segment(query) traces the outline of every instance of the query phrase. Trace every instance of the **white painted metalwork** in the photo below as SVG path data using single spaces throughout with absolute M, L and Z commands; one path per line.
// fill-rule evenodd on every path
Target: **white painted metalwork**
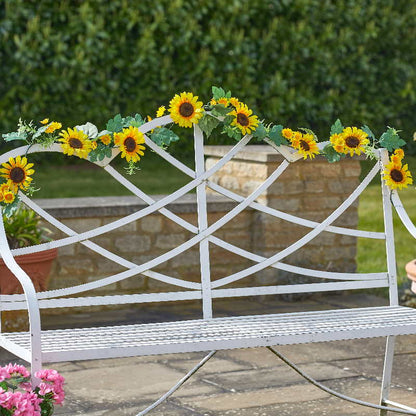
M 416 310 L 408 307 L 385 307 L 349 309 L 246 316 L 238 316 L 226 318 L 205 319 L 145 324 L 54 330 L 42 331 L 42 355 L 44 362 L 51 362 L 145 355 L 182 352 L 219 350 L 223 349 L 252 347 L 328 341 L 402 334 L 410 334 L 416 332 Z M 8 341 L 25 349 L 30 347 L 30 337 L 27 332 L 2 334 Z
M 289 147 L 271 145 L 284 156 L 284 160 L 267 179 L 245 198 L 213 182 L 212 177 L 249 144 L 251 138 L 248 134 L 211 168 L 205 170 L 202 132 L 197 125 L 194 130 L 195 170 L 190 168 L 153 143 L 146 133 L 154 128 L 172 122 L 168 115 L 143 124 L 139 129 L 144 133 L 147 146 L 190 178 L 188 183 L 169 195 L 157 200 L 134 185 L 109 164 L 120 152 L 115 148 L 110 157 L 96 163 L 147 206 L 120 219 L 84 232 L 78 233 L 41 208 L 36 202 L 21 194 L 22 201 L 63 233 L 65 237 L 37 246 L 12 250 L 8 246 L 3 226 L 0 227 L 0 254 L 24 288 L 24 295 L 0 295 L 0 310 L 29 310 L 30 332 L 0 334 L 0 345 L 33 365 L 34 370 L 39 369 L 42 362 L 46 362 L 227 349 L 385 336 L 390 336 L 386 354 L 381 404 L 372 406 L 384 412 L 389 404 L 414 414 L 412 409 L 389 401 L 388 397 L 394 348 L 393 336 L 416 333 L 416 310 L 398 306 L 397 295 L 391 201 L 411 234 L 416 238 L 416 228 L 405 211 L 396 192 L 391 192 L 383 182 L 382 188 L 385 229 L 383 233 L 331 225 L 358 197 L 370 182 L 383 168 L 388 156 L 385 150 L 377 151 L 379 161 L 354 191 L 322 222 L 311 221 L 261 204 L 255 201 L 293 163 L 300 163 L 301 155 Z M 391 305 L 387 307 L 264 315 L 216 318 L 211 299 L 294 293 L 303 293 L 375 288 L 389 286 Z M 41 331 L 39 310 L 45 308 L 86 307 L 100 305 L 124 305 L 133 303 L 178 302 L 185 300 L 200 300 L 203 319 L 185 321 L 46 331 Z M 77 243 L 123 267 L 123 271 L 79 285 L 36 293 L 29 278 L 15 262 L 14 256 Z M 284 258 L 300 249 L 323 232 L 386 241 L 387 270 L 376 273 L 348 273 L 312 269 L 282 262 Z M 187 241 L 144 263 L 137 264 L 100 246 L 91 239 L 157 212 L 192 234 Z M 268 258 L 244 249 L 219 238 L 214 234 L 246 209 L 255 210 L 260 213 L 307 228 L 308 232 L 297 241 Z M 140 279 L 142 275 L 166 283 L 166 290 L 160 293 L 143 293 L 100 296 L 91 294 L 80 296 L 83 292 L 90 291 L 127 279 Z M 200 281 L 193 282 L 157 272 L 153 269 L 194 247 L 199 247 Z M 213 281 L 211 277 L 211 259 L 210 248 L 212 244 L 256 263 L 240 271 Z M 309 277 L 308 283 L 264 286 L 248 286 L 245 278 L 269 267 Z M 208 224 L 207 211 L 207 187 L 235 201 L 235 206 L 213 224 Z M 167 206 L 182 196 L 196 190 L 198 222 L 196 226 L 172 212 Z M 0 163 L 4 163 L 10 157 L 44 151 L 61 152 L 61 147 L 57 143 L 47 150 L 37 145 L 20 147 L 0 156 Z M 160 403 L 181 385 L 181 381 L 156 403 Z M 157 406 L 153 405 L 140 414 L 144 414 Z
M 320 389 L 324 391 L 329 394 L 339 398 L 359 405 L 368 407 L 376 409 L 381 411 L 380 415 L 387 414 L 387 411 L 403 414 L 412 415 L 416 415 L 416 409 L 397 403 L 390 401 L 386 401 L 386 404 L 390 404 L 395 407 L 390 407 L 383 405 L 375 405 L 375 404 L 360 400 L 347 396 L 327 387 L 321 383 L 318 382 L 304 372 L 297 366 L 274 348 L 270 347 L 267 347 L 270 351 L 278 357 L 286 364 L 290 367 L 306 380 Z
M 143 416 L 147 414 L 162 403 L 168 398 L 176 391 L 189 379 L 207 362 L 214 356 L 217 351 L 212 351 L 207 355 L 191 370 L 174 385 L 167 393 L 162 396 L 158 400 L 148 407 L 135 416 Z
M 317 222 L 298 217 L 258 203 L 257 202 L 253 202 L 248 206 L 271 216 L 278 218 L 309 228 L 315 228 L 319 223 Z M 325 231 L 345 235 L 375 239 L 385 239 L 385 234 L 380 232 L 366 231 L 328 225 L 324 230 Z M 215 191 L 237 202 L 242 202 L 245 198 L 211 181 L 208 181 L 208 186 Z
M 390 190 L 384 181 L 381 181 L 382 191 L 383 209 L 384 223 L 386 238 L 386 252 L 387 268 L 389 276 L 390 305 L 398 305 L 397 273 L 395 252 L 394 232 L 392 214 L 392 209 L 390 199 Z M 380 152 L 380 173 L 382 174 L 384 168 L 389 162 L 388 150 L 384 149 Z

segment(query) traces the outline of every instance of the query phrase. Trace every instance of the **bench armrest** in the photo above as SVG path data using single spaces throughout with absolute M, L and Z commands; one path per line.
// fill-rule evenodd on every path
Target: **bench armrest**
M 396 190 L 391 191 L 391 201 L 399 217 L 403 224 L 411 235 L 416 239 L 416 227 L 415 225 L 410 218 L 405 209 L 400 199 Z
M 0 219 L 0 254 L 6 266 L 8 267 L 18 280 L 22 286 L 26 300 L 29 318 L 31 341 L 31 348 L 32 360 L 31 364 L 33 373 L 41 369 L 41 331 L 39 306 L 35 289 L 33 283 L 25 271 L 19 266 L 14 258 L 8 243 L 3 221 Z M 0 216 L 2 216 L 1 208 L 0 210 Z

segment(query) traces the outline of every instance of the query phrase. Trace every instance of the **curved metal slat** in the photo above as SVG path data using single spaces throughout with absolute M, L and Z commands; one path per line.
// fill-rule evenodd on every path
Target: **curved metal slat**
M 249 206 L 254 209 L 278 218 L 300 225 L 310 228 L 314 228 L 319 225 L 319 223 L 289 214 L 267 206 L 254 202 L 249 205 Z M 356 230 L 343 227 L 333 226 L 329 226 L 323 231 L 344 235 L 374 239 L 385 239 L 385 234 L 381 232 L 375 232 L 360 230 Z M 244 200 L 244 197 L 233 192 L 209 180 L 207 184 L 211 189 L 237 202 Z
M 317 270 L 290 265 L 281 262 L 277 262 L 269 266 L 274 268 L 294 273 L 307 276 L 333 280 L 374 280 L 387 279 L 388 276 L 386 272 L 382 273 L 356 273 L 332 272 Z M 266 260 L 266 257 L 261 256 L 248 251 L 229 243 L 214 236 L 210 236 L 209 241 L 233 253 L 254 261 L 259 262 Z
M 212 287 L 220 287 L 233 282 L 244 278 L 268 267 L 293 253 L 305 245 L 318 235 L 329 225 L 334 221 L 353 203 L 375 176 L 379 170 L 379 168 L 376 164 L 361 183 L 348 198 L 323 221 L 311 231 L 291 245 L 267 259 L 253 266 L 251 266 L 239 272 L 213 282 Z
M 115 169 L 109 165 L 103 168 L 115 179 L 127 189 L 142 200 L 150 205 L 155 203 L 156 201 L 138 188 L 125 178 Z M 163 215 L 192 233 L 198 233 L 198 228 L 192 224 L 165 208 L 162 208 L 158 211 Z
M 77 236 L 66 237 L 55 241 L 41 244 L 37 246 L 37 251 L 39 251 L 66 246 L 74 243 L 93 238 L 113 230 L 158 211 L 187 193 L 193 189 L 204 181 L 218 170 L 250 141 L 251 136 L 246 135 L 243 139 L 236 144 L 219 162 L 208 171 L 171 194 L 149 206 L 139 211 L 89 231 L 77 234 Z M 14 253 L 18 255 L 30 253 L 35 251 L 32 247 L 16 249 Z M 191 244 L 188 248 L 192 246 Z
M 41 208 L 39 205 L 22 194 L 21 197 L 23 202 L 30 208 L 40 215 L 47 221 L 61 231 L 69 235 L 76 235 L 77 233 Z M 133 269 L 139 266 L 138 265 L 123 258 L 107 250 L 95 243 L 88 240 L 80 243 L 82 244 L 90 249 L 106 258 L 129 269 Z M 191 282 L 169 276 L 149 270 L 145 270 L 141 274 L 166 283 L 181 287 L 193 289 L 200 289 L 201 285 L 200 283 Z M 38 292 L 38 299 L 54 297 L 54 291 Z M 64 296 L 63 291 L 66 289 L 60 289 L 59 296 Z M 101 288 L 107 284 L 103 284 Z
M 159 265 L 187 250 L 207 237 L 231 220 L 247 207 L 247 206 L 263 192 L 282 174 L 290 163 L 284 160 L 261 186 L 260 186 L 241 203 L 230 211 L 220 219 L 207 228 L 205 231 L 193 237 L 184 243 L 167 252 L 160 256 L 132 269 L 98 280 L 100 281 L 91 282 L 76 286 L 69 289 L 65 289 L 65 294 L 76 294 L 121 281 L 136 274 L 142 273 Z M 55 291 L 58 297 L 62 292 L 61 288 Z
M 416 238 L 416 227 L 413 222 L 410 218 L 402 203 L 396 190 L 391 191 L 391 201 L 400 219 L 405 227 L 411 235 L 415 238 Z

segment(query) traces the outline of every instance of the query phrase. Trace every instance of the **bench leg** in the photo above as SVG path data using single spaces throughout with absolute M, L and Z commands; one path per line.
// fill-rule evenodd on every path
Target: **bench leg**
M 386 342 L 386 346 L 384 364 L 383 371 L 381 392 L 380 403 L 382 405 L 387 405 L 386 401 L 388 401 L 391 383 L 393 363 L 394 356 L 395 340 L 396 336 L 388 336 Z M 380 416 L 387 416 L 387 411 L 381 409 Z
M 145 415 L 158 406 L 166 400 L 177 390 L 209 360 L 214 356 L 217 351 L 212 351 L 206 356 L 191 370 L 180 380 L 166 393 L 162 396 L 156 401 L 145 409 L 135 416 L 143 416 Z
M 380 410 L 380 414 L 387 415 L 387 411 L 401 414 L 412 415 L 416 415 L 416 408 L 412 408 L 401 404 L 386 400 L 386 404 L 378 405 L 368 402 L 353 398 L 342 394 L 338 392 L 327 387 L 321 383 L 317 381 L 305 373 L 292 362 L 280 353 L 273 348 L 269 346 L 268 349 L 290 367 L 306 380 L 315 386 L 329 394 L 344 400 L 363 406 Z M 392 406 L 386 406 L 387 403 Z M 392 360 L 388 361 L 391 362 Z

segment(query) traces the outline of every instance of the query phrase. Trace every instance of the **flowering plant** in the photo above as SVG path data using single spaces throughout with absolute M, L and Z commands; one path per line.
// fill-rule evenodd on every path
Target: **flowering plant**
M 370 158 L 375 158 L 375 148 L 386 148 L 392 155 L 383 173 L 384 180 L 391 189 L 401 189 L 412 183 L 412 178 L 407 165 L 402 163 L 404 152 L 400 149 L 405 143 L 395 129 L 389 127 L 378 139 L 368 126 L 356 127 L 344 127 L 339 119 L 331 126 L 329 140 L 325 146 L 321 145 L 315 133 L 308 128 L 291 129 L 279 124 L 267 123 L 259 119 L 247 105 L 222 88 L 212 87 L 212 97 L 206 105 L 190 92 L 183 92 L 174 96 L 170 101 L 168 110 L 165 106 L 160 106 L 156 113 L 156 117 L 161 117 L 168 111 L 173 123 L 188 129 L 197 123 L 208 138 L 219 126 L 221 132 L 238 141 L 245 135 L 251 135 L 255 141 L 265 141 L 276 146 L 291 146 L 301 158 L 312 158 L 321 153 L 330 163 L 338 161 L 343 157 L 363 154 Z M 139 129 L 146 121 L 140 114 L 124 117 L 119 114 L 107 122 L 105 129 L 99 132 L 98 128 L 91 123 L 63 129 L 61 123 L 47 119 L 42 120 L 37 128 L 33 122 L 19 121 L 18 131 L 2 135 L 5 141 L 20 140 L 31 146 L 37 144 L 48 147 L 55 143 L 61 144 L 63 153 L 96 162 L 112 156 L 115 149 L 127 162 L 130 175 L 136 170 L 136 164 L 145 153 L 145 135 Z M 19 190 L 29 194 L 35 190 L 32 186 L 33 163 L 29 163 L 26 156 L 17 156 L 2 164 L 0 170 L 0 203 L 6 215 L 10 215 L 17 206 Z M 165 148 L 179 139 L 170 126 L 158 126 L 146 134 L 155 144 Z M 153 119 L 147 115 L 148 122 Z
M 34 376 L 41 380 L 40 384 L 34 388 L 30 382 L 30 372 L 23 366 L 15 364 L 9 364 L 0 368 L 0 415 L 5 416 L 49 416 L 53 415 L 54 409 L 54 404 L 62 404 L 65 396 L 63 388 L 64 378 L 55 370 L 49 370 L 47 369 L 36 372 Z

